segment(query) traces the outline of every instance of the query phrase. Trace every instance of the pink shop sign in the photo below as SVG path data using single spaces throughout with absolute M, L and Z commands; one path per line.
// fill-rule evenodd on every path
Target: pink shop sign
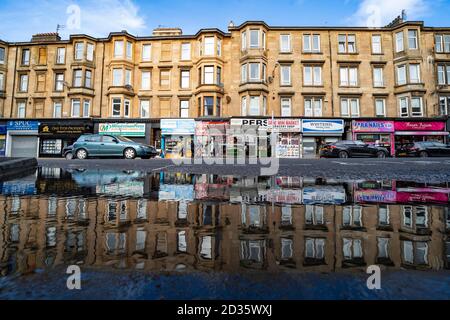
M 397 202 L 400 203 L 449 203 L 449 195 L 444 193 L 412 193 L 398 192 L 397 195 Z
M 446 126 L 445 122 L 395 122 L 395 130 L 398 131 L 445 131 Z
M 395 128 L 394 123 L 393 121 L 353 121 L 353 132 L 365 132 L 363 133 L 372 132 L 383 132 L 390 133 L 394 132 Z

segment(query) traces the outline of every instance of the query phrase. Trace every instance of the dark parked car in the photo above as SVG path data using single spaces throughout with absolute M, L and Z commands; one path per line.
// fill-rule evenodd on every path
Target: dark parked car
M 67 159 L 68 160 L 72 160 L 74 158 L 73 151 L 73 145 L 69 146 L 68 146 L 63 149 L 63 157 Z
M 416 142 L 414 143 L 406 144 L 397 149 L 397 156 L 400 157 L 406 156 L 413 157 L 450 157 L 450 145 L 446 145 L 442 143 L 434 142 Z
M 389 156 L 389 151 L 385 148 L 367 144 L 361 141 L 340 141 L 335 143 L 326 145 L 321 148 L 320 153 L 321 158 L 354 158 L 370 157 L 385 158 Z
M 121 157 L 127 159 L 134 159 L 139 156 L 143 159 L 148 159 L 156 157 L 158 154 L 157 150 L 151 146 L 135 142 L 127 138 L 121 136 L 99 135 L 94 134 L 90 135 L 83 135 L 74 143 L 72 153 L 76 158 L 81 160 L 91 157 Z

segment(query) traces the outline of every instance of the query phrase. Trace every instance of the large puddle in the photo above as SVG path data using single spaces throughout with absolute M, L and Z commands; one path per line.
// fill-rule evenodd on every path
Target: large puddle
M 40 281 L 39 276 L 74 264 L 98 272 L 111 272 L 115 276 L 128 272 L 139 275 L 150 273 L 171 275 L 207 273 L 209 283 L 214 282 L 214 275 L 242 275 L 261 278 L 250 278 L 254 286 L 268 280 L 263 276 L 319 274 L 328 274 L 330 278 L 311 280 L 309 286 L 322 285 L 338 275 L 364 277 L 368 266 L 377 265 L 390 274 L 399 271 L 408 283 L 438 274 L 444 286 L 433 298 L 450 298 L 449 272 L 450 266 L 450 183 L 430 184 L 401 181 L 353 181 L 341 182 L 305 177 L 249 177 L 160 173 L 149 174 L 137 171 L 71 170 L 39 168 L 35 175 L 11 181 L 0 183 L 0 287 L 14 286 L 16 292 L 6 298 L 23 297 L 21 293 L 28 290 L 22 280 Z M 56 277 L 65 285 L 64 271 Z M 242 280 L 228 280 L 230 286 Z

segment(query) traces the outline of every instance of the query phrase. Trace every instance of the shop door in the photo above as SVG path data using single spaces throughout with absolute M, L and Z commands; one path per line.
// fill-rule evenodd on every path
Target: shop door
M 303 158 L 308 159 L 313 159 L 317 157 L 317 143 L 316 138 L 304 138 L 303 141 Z
M 38 141 L 37 137 L 33 136 L 11 136 L 11 157 L 36 157 L 37 155 Z

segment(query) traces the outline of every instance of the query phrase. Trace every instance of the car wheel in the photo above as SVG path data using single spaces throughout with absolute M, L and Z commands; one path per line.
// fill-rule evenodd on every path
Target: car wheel
M 339 152 L 339 158 L 344 158 L 342 159 L 349 158 L 349 154 L 347 152 L 343 151 Z
M 377 154 L 377 158 L 386 158 L 386 153 L 382 151 L 379 151 Z
M 427 152 L 425 151 L 421 151 L 423 152 L 420 152 L 419 156 L 422 158 L 428 158 L 429 156 Z
M 68 160 L 73 160 L 74 156 L 73 156 L 72 152 L 68 152 L 65 156 L 65 159 Z
M 136 158 L 136 151 L 132 148 L 127 148 L 126 150 L 125 148 L 124 154 L 124 158 L 127 159 L 132 160 Z
M 82 160 L 84 160 L 88 158 L 88 154 L 86 150 L 85 149 L 81 149 L 77 151 L 76 154 L 77 159 Z

